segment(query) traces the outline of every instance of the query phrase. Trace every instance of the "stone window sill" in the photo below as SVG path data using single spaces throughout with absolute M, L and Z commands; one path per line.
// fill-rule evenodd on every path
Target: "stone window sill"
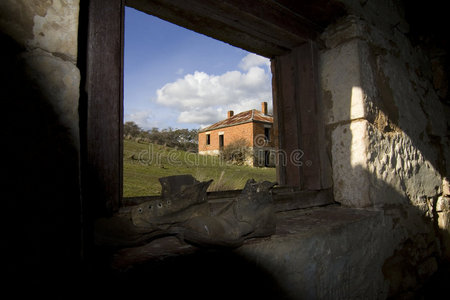
M 362 226 L 365 220 L 379 216 L 380 212 L 375 210 L 346 208 L 335 204 L 325 206 L 277 212 L 277 229 L 275 234 L 266 238 L 257 238 L 247 240 L 241 247 L 230 250 L 247 256 L 258 256 L 258 252 L 265 251 L 269 248 L 276 247 L 289 247 L 294 244 L 301 245 L 304 240 L 320 236 L 333 230 L 337 230 L 353 224 L 361 222 L 361 225 L 357 224 L 357 227 Z M 115 253 L 113 259 L 112 268 L 118 270 L 128 269 L 133 266 L 154 261 L 160 261 L 170 257 L 188 255 L 196 253 L 204 250 L 185 243 L 172 236 L 166 236 L 152 241 L 144 246 L 122 249 Z

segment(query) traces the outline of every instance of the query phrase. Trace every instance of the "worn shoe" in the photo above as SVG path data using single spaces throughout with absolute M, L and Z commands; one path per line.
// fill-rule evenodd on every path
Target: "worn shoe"
M 94 235 L 95 244 L 100 246 L 119 247 L 129 247 L 142 245 L 151 240 L 159 236 L 164 235 L 164 231 L 156 227 L 138 227 L 133 224 L 130 213 L 124 214 L 117 214 L 109 218 L 101 218 L 96 221 Z
M 154 227 L 183 222 L 195 216 L 204 215 L 209 213 L 209 207 L 207 201 L 207 190 L 212 180 L 200 182 L 190 175 L 179 175 L 161 178 L 160 182 L 162 186 L 162 198 L 157 200 L 148 201 L 134 207 L 131 212 L 133 224 L 138 227 Z
M 247 239 L 257 237 L 262 237 L 269 236 L 275 233 L 276 226 L 275 221 L 275 213 L 272 199 L 271 190 L 276 183 L 266 181 L 258 183 L 253 180 L 249 180 L 239 197 L 232 201 L 229 206 L 216 216 L 200 216 L 190 219 L 183 224 L 184 228 L 183 235 L 184 240 L 194 245 L 207 247 L 211 246 L 234 247 L 238 247 Z
M 95 242 L 99 245 L 122 247 L 138 246 L 144 244 L 150 240 L 162 236 L 180 233 L 180 224 L 192 218 L 202 215 L 209 215 L 209 206 L 207 202 L 207 189 L 213 180 L 200 182 L 190 175 L 178 175 L 161 178 L 160 182 L 162 186 L 162 195 L 161 199 L 147 201 L 141 204 L 134 206 L 129 213 L 117 214 L 110 218 L 102 218 L 98 220 L 95 225 Z

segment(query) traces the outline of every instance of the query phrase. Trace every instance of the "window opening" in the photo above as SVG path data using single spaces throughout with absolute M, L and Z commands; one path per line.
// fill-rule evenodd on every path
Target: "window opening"
M 219 134 L 219 147 L 222 148 L 224 147 L 224 136 L 223 134 Z
M 264 134 L 266 141 L 266 142 L 270 142 L 271 138 L 270 140 L 270 128 L 266 128 L 268 127 L 264 128 Z
M 268 150 L 264 151 L 264 165 L 265 167 L 269 167 L 270 165 L 270 151 L 266 151 Z
M 208 191 L 242 189 L 248 179 L 276 181 L 275 164 L 270 164 L 265 154 L 261 158 L 260 151 L 275 151 L 275 145 L 270 143 L 264 126 L 273 123 L 272 95 L 270 63 L 268 59 L 191 31 L 129 7 L 125 7 L 124 82 L 124 114 L 123 197 L 155 196 L 161 193 L 159 178 L 173 175 L 190 174 L 199 180 L 214 180 Z

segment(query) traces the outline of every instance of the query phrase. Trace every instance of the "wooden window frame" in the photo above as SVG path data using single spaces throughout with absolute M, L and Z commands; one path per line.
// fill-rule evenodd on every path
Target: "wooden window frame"
M 268 0 L 263 2 L 254 0 L 245 1 L 229 0 L 215 2 L 200 0 L 126 0 L 90 0 L 87 8 L 86 61 L 84 91 L 84 106 L 80 108 L 82 134 L 82 177 L 83 201 L 89 204 L 92 216 L 110 215 L 118 211 L 122 204 L 122 165 L 123 147 L 122 143 L 123 117 L 123 42 L 124 10 L 125 4 L 168 21 L 271 59 L 273 76 L 272 81 L 274 109 L 274 131 L 279 149 L 283 149 L 286 163 L 277 167 L 277 179 L 279 184 L 296 188 L 295 190 L 318 191 L 331 190 L 331 170 L 325 147 L 324 128 L 321 116 L 322 106 L 318 91 L 317 65 L 318 53 L 316 40 L 321 28 L 301 13 L 320 14 L 313 11 L 301 1 Z M 291 156 L 296 149 L 302 149 L 302 162 L 292 163 Z M 287 197 L 285 208 L 290 209 L 299 206 L 291 202 L 298 198 L 294 195 Z

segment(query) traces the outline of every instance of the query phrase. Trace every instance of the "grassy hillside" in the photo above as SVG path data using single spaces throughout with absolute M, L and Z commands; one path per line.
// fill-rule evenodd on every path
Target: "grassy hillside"
M 198 180 L 202 181 L 212 179 L 214 180 L 209 190 L 221 190 L 242 189 L 247 179 L 253 178 L 258 181 L 263 180 L 275 181 L 276 175 L 275 168 L 254 168 L 246 166 L 235 166 L 222 161 L 217 157 L 200 155 L 158 145 L 154 144 L 140 143 L 129 140 L 124 140 L 123 181 L 123 196 L 127 197 L 153 195 L 160 195 L 161 189 L 158 178 L 172 175 L 185 174 L 191 174 Z

